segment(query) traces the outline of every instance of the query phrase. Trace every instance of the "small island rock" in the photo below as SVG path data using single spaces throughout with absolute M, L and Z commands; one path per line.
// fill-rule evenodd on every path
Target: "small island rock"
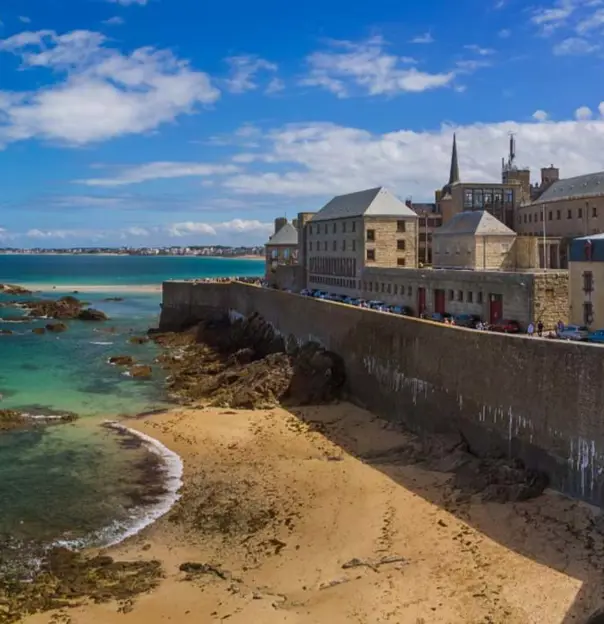
M 89 321 L 101 321 L 108 320 L 107 316 L 104 312 L 91 308 L 81 310 L 77 316 L 78 320 Z
M 149 378 L 152 374 L 152 368 L 147 365 L 134 365 L 129 369 L 130 375 L 134 378 Z
M 132 356 L 124 355 L 120 355 L 118 356 L 113 356 L 109 358 L 109 363 L 113 365 L 122 366 L 132 366 L 136 363 Z
M 59 322 L 55 323 L 50 323 L 45 326 L 45 329 L 50 332 L 59 333 L 66 331 L 68 328 L 66 324 L 64 323 Z

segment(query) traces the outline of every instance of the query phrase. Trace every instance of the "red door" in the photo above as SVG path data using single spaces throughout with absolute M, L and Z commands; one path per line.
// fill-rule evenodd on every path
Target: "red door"
M 417 294 L 418 302 L 418 316 L 425 312 L 426 306 L 426 293 L 425 288 L 418 288 Z
M 434 310 L 436 313 L 445 314 L 445 291 L 441 289 L 434 289 Z
M 503 300 L 502 295 L 490 294 L 489 297 L 490 301 L 490 305 L 489 312 L 490 323 L 493 324 L 502 319 L 503 313 Z

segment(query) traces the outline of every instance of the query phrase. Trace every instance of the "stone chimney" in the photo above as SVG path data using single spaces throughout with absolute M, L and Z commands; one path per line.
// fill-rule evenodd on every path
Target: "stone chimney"
M 274 234 L 278 233 L 287 223 L 287 219 L 283 217 L 279 217 L 274 220 Z
M 555 182 L 559 180 L 559 168 L 553 166 L 553 164 L 549 166 L 551 167 L 541 168 L 541 186 L 544 190 L 548 187 Z

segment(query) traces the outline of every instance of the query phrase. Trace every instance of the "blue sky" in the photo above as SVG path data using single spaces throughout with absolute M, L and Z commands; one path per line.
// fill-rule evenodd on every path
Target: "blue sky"
M 457 131 L 462 180 L 497 179 L 510 132 L 516 132 L 518 160 L 532 169 L 535 182 L 540 167 L 554 163 L 568 176 L 604 169 L 604 90 L 602 86 L 604 0 L 545 0 L 531 5 L 524 0 L 457 0 L 426 0 L 416 3 L 375 0 L 369 3 L 309 0 L 293 5 L 272 1 L 207 3 L 191 0 L 3 0 L 0 13 L 0 245 L 35 246 L 190 244 L 256 244 L 265 242 L 273 217 L 319 207 L 333 195 L 385 184 L 400 196 L 427 201 L 446 180 L 452 133 Z

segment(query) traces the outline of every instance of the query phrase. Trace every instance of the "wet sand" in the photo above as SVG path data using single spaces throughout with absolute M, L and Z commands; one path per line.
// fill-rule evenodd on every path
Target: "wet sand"
M 281 409 L 254 412 L 213 409 L 183 409 L 123 422 L 177 451 L 185 463 L 182 498 L 167 515 L 135 537 L 108 551 L 117 559 L 142 560 L 161 559 L 166 575 L 159 588 L 127 605 L 111 603 L 66 609 L 71 624 L 110 623 L 138 624 L 228 622 L 232 624 L 448 623 L 569 624 L 600 605 L 604 546 L 591 508 L 550 492 L 530 502 L 499 504 L 458 497 L 449 485 L 450 475 L 396 462 L 359 461 L 358 456 L 402 447 L 410 437 L 355 406 L 345 404 L 299 409 L 296 416 Z M 29 624 L 50 623 L 51 612 L 26 619 Z

